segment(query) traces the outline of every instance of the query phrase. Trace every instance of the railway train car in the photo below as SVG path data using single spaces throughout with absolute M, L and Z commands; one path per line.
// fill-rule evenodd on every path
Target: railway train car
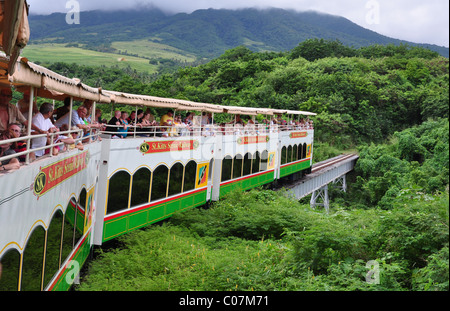
M 133 109 L 159 108 L 173 111 L 178 114 L 188 111 L 196 113 L 191 126 L 155 126 L 145 129 L 130 127 L 126 138 L 120 138 L 115 131 L 109 132 L 91 122 L 78 140 L 83 142 L 82 150 L 75 148 L 55 153 L 55 147 L 63 148 L 66 144 L 58 140 L 58 135 L 81 133 L 78 129 L 48 134 L 34 134 L 32 122 L 25 123 L 22 137 L 0 137 L 0 147 L 6 150 L 13 142 L 26 141 L 26 150 L 10 155 L 1 154 L 0 179 L 0 291 L 68 291 L 78 279 L 80 270 L 88 258 L 93 248 L 129 232 L 163 220 L 176 213 L 218 200 L 234 189 L 246 190 L 273 182 L 296 173 L 304 174 L 311 171 L 313 152 L 314 129 L 310 123 L 299 123 L 300 118 L 306 118 L 314 113 L 298 111 L 224 106 L 110 91 L 91 87 L 74 78 L 67 78 L 20 57 L 13 58 L 0 55 L 0 90 L 16 90 L 28 98 L 27 113 L 32 116 L 37 97 L 50 102 L 70 99 L 68 120 L 72 119 L 74 108 L 84 102 L 93 103 L 91 116 L 93 121 L 96 105 L 106 105 L 112 107 L 119 105 L 133 106 Z M 202 114 L 229 116 L 230 121 L 222 124 L 212 121 L 202 123 Z M 19 169 L 9 169 L 6 163 L 11 159 L 19 156 L 24 159 Z M 11 99 L 10 93 L 1 91 L 0 108 L 6 110 Z M 47 146 L 32 149 L 32 141 L 37 138 L 49 138 Z M 284 122 L 276 124 L 255 122 L 258 115 L 270 120 L 276 117 Z M 247 116 L 249 122 L 245 125 L 239 122 L 240 116 Z M 45 153 L 33 160 L 32 154 Z

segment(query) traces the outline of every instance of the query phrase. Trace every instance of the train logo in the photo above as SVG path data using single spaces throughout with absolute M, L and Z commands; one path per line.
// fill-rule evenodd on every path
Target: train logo
M 196 181 L 196 188 L 200 188 L 206 186 L 207 184 L 207 178 L 208 176 L 209 164 L 207 163 L 203 164 L 200 164 L 198 165 Z
M 45 173 L 41 171 L 36 177 L 35 179 L 34 186 L 33 188 L 35 193 L 39 196 L 42 191 L 44 190 L 46 183 L 47 177 Z

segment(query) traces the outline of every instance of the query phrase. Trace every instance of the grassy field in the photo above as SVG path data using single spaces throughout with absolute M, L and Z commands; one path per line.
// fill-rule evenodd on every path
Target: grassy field
M 130 54 L 136 54 L 143 57 L 150 58 L 155 58 L 176 59 L 180 61 L 192 62 L 196 60 L 196 56 L 188 54 L 180 50 L 170 46 L 151 41 L 148 39 L 142 39 L 142 40 L 115 42 L 110 45 L 114 48 L 120 51 L 126 51 Z
M 67 47 L 63 44 L 57 44 L 45 43 L 47 44 L 29 45 L 23 50 L 22 56 L 27 58 L 31 61 L 49 64 L 57 62 L 73 63 L 82 64 L 90 66 L 105 66 L 109 67 L 118 66 L 122 68 L 129 66 L 133 69 L 149 73 L 155 73 L 157 70 L 157 66 L 150 64 L 148 59 L 141 58 L 110 53 L 105 53 L 74 47 Z

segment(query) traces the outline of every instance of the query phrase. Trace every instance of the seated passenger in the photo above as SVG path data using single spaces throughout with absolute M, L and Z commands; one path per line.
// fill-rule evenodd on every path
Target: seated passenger
M 119 119 L 120 123 L 125 126 L 118 128 L 119 136 L 123 137 L 121 138 L 125 138 L 127 137 L 128 127 L 128 123 L 127 119 L 128 117 L 128 113 L 125 111 L 121 111 L 121 115 Z
M 161 130 L 163 133 L 162 137 L 167 137 L 168 135 L 169 130 L 168 130 L 173 124 L 173 112 L 172 110 L 168 110 L 166 114 L 162 116 L 160 122 Z
M 13 137 L 8 130 L 7 130 L 0 133 L 0 158 L 6 156 L 12 155 L 16 153 L 11 147 L 12 143 L 2 143 L 2 141 L 11 139 Z M 0 166 L 0 172 L 3 171 L 7 170 L 18 169 L 20 168 L 20 164 L 18 159 L 16 158 L 11 158 L 13 159 L 9 159 L 1 161 Z
M 117 135 L 119 127 L 120 126 L 122 125 L 120 118 L 121 118 L 121 111 L 117 110 L 116 109 L 114 116 L 109 120 L 108 125 L 111 125 L 107 127 L 106 126 L 106 130 L 107 134 L 111 135 L 111 138 L 122 138 L 122 136 L 118 135 Z
M 47 102 L 42 104 L 40 108 L 38 113 L 33 117 L 33 123 L 40 129 L 40 133 L 44 133 L 47 134 L 47 137 L 40 137 L 32 139 L 32 149 L 43 147 L 51 140 L 50 134 L 60 131 L 53 124 L 50 119 L 53 114 L 53 105 Z M 45 152 L 44 150 L 38 150 L 35 153 L 36 157 L 44 156 Z
M 12 137 L 17 138 L 21 136 L 21 128 L 20 124 L 16 123 L 13 123 L 8 125 L 8 130 L 10 133 Z M 27 149 L 27 144 L 26 140 L 22 140 L 24 141 L 18 141 L 12 144 L 12 148 L 16 153 L 20 153 L 26 151 Z M 26 155 L 22 155 L 18 157 L 20 162 L 25 162 L 26 160 Z M 35 153 L 31 152 L 29 157 L 30 161 L 34 161 L 35 159 Z
M 10 88 L 4 88 L 0 90 L 0 131 L 8 130 L 7 129 L 8 124 L 15 123 L 19 123 L 25 126 L 28 126 L 28 121 L 22 114 L 17 106 L 10 103 L 12 96 L 12 92 Z M 39 127 L 32 123 L 31 128 L 39 133 Z

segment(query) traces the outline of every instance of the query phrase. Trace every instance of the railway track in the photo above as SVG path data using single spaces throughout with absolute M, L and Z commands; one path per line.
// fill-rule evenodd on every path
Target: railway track
M 313 164 L 312 168 L 311 173 L 317 173 L 321 171 L 334 165 L 347 160 L 351 158 L 359 156 L 356 154 L 343 154 L 336 157 L 328 159 L 324 161 L 317 163 Z

